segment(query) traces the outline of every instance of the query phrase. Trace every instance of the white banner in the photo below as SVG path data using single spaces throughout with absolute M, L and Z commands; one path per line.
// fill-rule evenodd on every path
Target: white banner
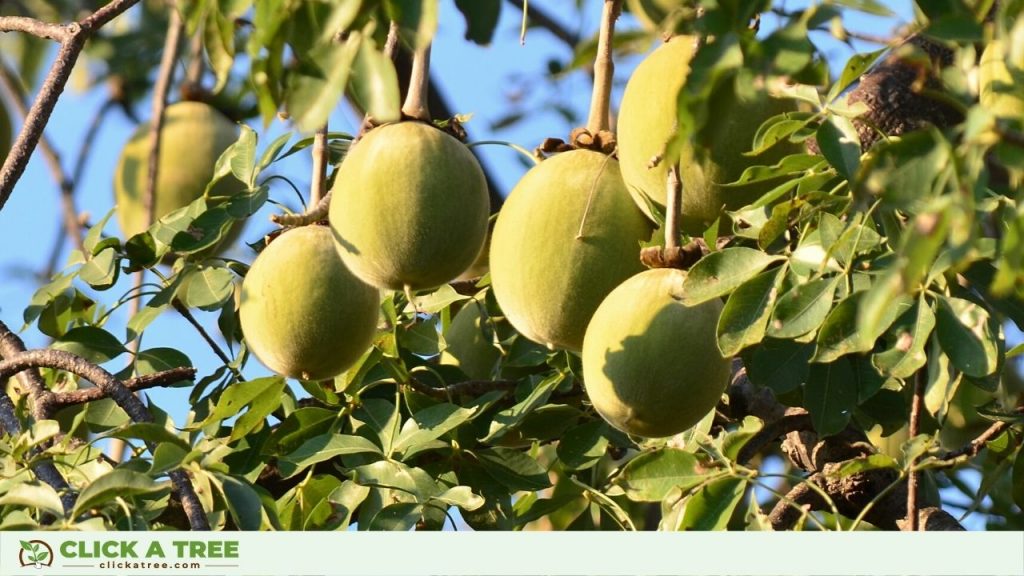
M 1024 576 L 1024 533 L 800 533 L 518 533 L 446 532 L 442 533 L 290 532 L 266 533 L 111 532 L 101 533 L 49 532 L 4 532 L 0 534 L 0 574 L 7 576 L 73 575 L 78 576 L 190 575 L 261 576 L 535 575 L 732 575 L 846 576 L 863 575 L 952 575 Z

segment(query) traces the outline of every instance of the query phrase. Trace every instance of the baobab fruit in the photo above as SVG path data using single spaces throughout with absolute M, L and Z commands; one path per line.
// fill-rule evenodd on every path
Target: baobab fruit
M 491 277 L 494 294 L 507 319 L 523 336 L 549 347 L 580 352 L 587 324 L 603 298 L 618 284 L 644 269 L 639 259 L 640 243 L 649 239 L 653 230 L 650 224 L 632 201 L 621 178 L 618 162 L 614 158 L 594 151 L 580 149 L 561 153 L 543 161 L 528 172 L 510 193 L 499 214 L 493 234 L 490 257 Z
M 483 301 L 470 300 L 458 311 L 443 335 L 446 345 L 440 356 L 440 364 L 458 366 L 466 375 L 475 380 L 490 380 L 494 368 L 501 356 L 500 350 L 494 346 L 494 319 L 488 317 Z
M 266 367 L 280 375 L 307 380 L 319 380 L 333 378 L 351 366 L 370 347 L 377 325 L 380 295 L 377 289 L 364 283 L 348 271 L 335 250 L 330 232 L 325 226 L 311 225 L 286 231 L 271 242 L 254 261 L 243 282 L 239 308 L 241 328 L 249 349 Z
M 410 290 L 432 288 L 450 281 L 468 268 L 478 256 L 485 238 L 489 213 L 489 201 L 485 177 L 477 160 L 465 145 L 445 132 L 425 123 L 410 121 L 375 127 L 353 146 L 337 171 L 330 209 L 330 220 L 337 249 L 348 268 L 365 282 L 383 289 Z
M 154 191 L 153 222 L 173 211 L 186 206 L 202 195 L 213 176 L 216 162 L 222 153 L 238 139 L 239 127 L 214 108 L 204 103 L 185 101 L 170 105 L 165 109 L 162 128 L 156 187 Z M 120 225 L 126 238 L 147 230 L 149 217 L 145 201 L 147 190 L 150 148 L 148 122 L 138 127 L 122 151 L 115 173 L 114 188 Z M 244 190 L 244 184 L 230 176 L 219 181 L 210 192 L 214 196 L 226 196 Z
M 774 180 L 758 184 L 723 186 L 738 179 L 745 169 L 754 165 L 772 165 L 788 154 L 799 152 L 799 146 L 784 142 L 755 157 L 742 155 L 751 149 L 754 136 L 763 122 L 776 114 L 797 110 L 792 100 L 773 99 L 761 88 L 754 87 L 752 95 L 732 93 L 709 100 L 708 125 L 683 146 L 679 160 L 682 189 L 681 230 L 690 235 L 700 235 L 722 212 L 723 207 L 730 209 L 739 208 L 753 201 L 779 183 Z M 618 151 L 623 177 L 638 206 L 653 219 L 647 203 L 652 203 L 662 208 L 666 207 L 668 163 L 661 160 L 666 144 L 676 131 L 678 95 L 685 83 L 695 51 L 695 39 L 690 36 L 677 36 L 655 50 L 639 64 L 627 84 L 621 105 L 618 126 Z
M 663 268 L 648 270 L 625 281 L 607 296 L 594 314 L 587 329 L 582 356 L 584 382 L 587 394 L 596 410 L 609 424 L 626 433 L 647 437 L 666 437 L 682 432 L 696 424 L 716 406 L 730 379 L 731 361 L 721 356 L 716 343 L 716 327 L 722 308 L 720 300 L 712 300 L 693 307 L 684 306 L 680 300 L 685 271 Z

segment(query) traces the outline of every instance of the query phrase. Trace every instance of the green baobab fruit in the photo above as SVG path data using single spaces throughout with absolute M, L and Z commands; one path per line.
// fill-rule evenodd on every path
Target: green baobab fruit
M 726 97 L 714 97 L 709 103 L 709 125 L 682 149 L 679 161 L 683 195 L 681 210 L 681 226 L 683 233 L 698 235 L 719 216 L 723 207 L 734 209 L 748 204 L 775 186 L 779 181 L 746 185 L 722 186 L 736 180 L 748 166 L 774 164 L 784 156 L 799 151 L 796 145 L 781 143 L 755 158 L 742 155 L 751 148 L 753 138 L 763 121 L 774 115 L 796 109 L 794 101 L 770 98 L 762 89 L 755 89 L 752 96 L 730 94 Z M 624 180 L 638 205 L 649 215 L 648 201 L 663 208 L 666 204 L 668 164 L 654 159 L 663 153 L 666 143 L 675 132 L 678 94 L 689 72 L 689 63 L 694 54 L 695 40 L 689 36 L 678 36 L 658 48 L 640 63 L 628 82 L 621 105 L 618 126 L 618 151 Z
M 425 123 L 410 121 L 382 126 L 372 130 L 352 147 L 337 172 L 330 209 L 330 220 L 337 249 L 350 270 L 369 284 L 393 290 L 433 288 L 452 280 L 469 267 L 479 254 L 486 234 L 489 211 L 489 201 L 484 174 L 476 159 L 464 144 L 446 133 Z
M 986 47 L 980 60 L 979 75 L 980 103 L 998 117 L 1009 118 L 1015 118 L 1024 123 L 1024 95 L 1021 91 L 1019 83 L 1015 83 L 1006 62 L 1007 55 L 1002 41 L 995 40 Z M 1019 62 L 1015 62 L 1015 67 L 1019 70 L 1024 70 L 1024 57 Z
M 348 271 L 335 250 L 330 231 L 324 226 L 312 225 L 286 231 L 269 244 L 253 263 L 243 282 L 239 312 L 241 327 L 249 348 L 266 367 L 281 375 L 308 380 L 331 379 L 345 370 L 361 356 L 371 344 L 376 330 L 380 297 L 377 289 L 364 283 Z
M 671 436 L 692 427 L 716 406 L 730 379 L 731 361 L 721 356 L 716 343 L 716 327 L 722 308 L 720 300 L 712 300 L 693 307 L 684 306 L 679 299 L 686 272 L 674 269 L 652 269 L 632 277 L 611 292 L 596 311 L 587 329 L 583 347 L 583 375 L 587 394 L 599 414 L 613 426 L 625 432 L 646 437 Z
M 550 347 L 580 352 L 587 324 L 600 302 L 616 285 L 644 269 L 639 259 L 640 243 L 650 238 L 652 231 L 649 223 L 631 200 L 622 181 L 617 161 L 607 155 L 588 150 L 574 150 L 553 156 L 531 169 L 513 189 L 499 213 L 493 235 L 490 255 L 491 277 L 495 297 L 512 326 L 527 338 Z
M 494 346 L 493 339 L 494 329 L 493 320 L 487 316 L 482 302 L 472 300 L 467 302 L 455 316 L 443 336 L 447 346 L 440 356 L 440 364 L 457 366 L 472 379 L 481 380 L 490 379 L 494 367 L 501 355 L 499 350 Z
M 162 129 L 157 181 L 154 193 L 153 221 L 173 211 L 186 206 L 202 195 L 213 176 L 217 159 L 238 137 L 239 127 L 214 108 L 204 103 L 184 101 L 170 105 L 165 109 Z M 120 225 L 125 236 L 129 237 L 147 230 L 148 215 L 144 199 L 147 188 L 150 149 L 149 138 L 149 123 L 139 126 L 122 151 L 115 173 L 114 187 Z M 224 178 L 210 191 L 213 196 L 226 196 L 242 190 L 245 185 L 233 178 Z

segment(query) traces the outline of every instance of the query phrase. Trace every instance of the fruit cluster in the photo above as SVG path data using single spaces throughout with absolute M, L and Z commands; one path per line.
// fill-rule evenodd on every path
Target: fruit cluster
M 665 211 L 668 164 L 654 161 L 674 133 L 677 94 L 686 80 L 695 39 L 678 36 L 649 55 L 630 78 L 621 107 L 617 148 L 573 146 L 542 161 L 519 181 L 500 212 L 487 248 L 489 203 L 484 174 L 472 152 L 459 140 L 428 122 L 410 119 L 373 128 L 354 143 L 335 174 L 328 226 L 313 225 L 286 230 L 269 244 L 251 266 L 240 291 L 239 318 L 249 349 L 270 369 L 282 375 L 309 380 L 329 379 L 345 371 L 370 348 L 377 327 L 380 290 L 400 290 L 409 295 L 450 282 L 476 263 L 488 261 L 493 293 L 508 323 L 523 336 L 554 349 L 564 349 L 582 356 L 584 385 L 596 411 L 617 429 L 640 436 L 667 437 L 693 426 L 715 407 L 728 381 L 732 364 L 717 349 L 715 331 L 722 306 L 718 300 L 689 308 L 680 302 L 685 271 L 673 269 L 645 269 L 639 258 L 641 244 L 651 239 L 658 213 Z M 780 146 L 772 158 L 746 158 L 741 154 L 763 119 L 787 109 L 788 104 L 759 93 L 749 99 L 723 103 L 720 132 L 682 149 L 679 171 L 684 193 L 680 209 L 681 233 L 698 234 L 724 213 L 760 195 L 764 189 L 728 186 L 750 163 L 772 162 L 789 151 Z M 183 102 L 167 108 L 160 164 L 187 163 L 193 170 L 160 169 L 153 212 L 157 218 L 202 196 L 215 168 L 213 162 L 235 139 L 238 129 L 206 104 Z M 124 149 L 115 182 L 122 228 L 128 236 L 145 230 L 148 216 L 141 205 L 147 170 L 146 126 L 142 126 Z M 470 305 L 457 315 L 450 329 L 451 344 L 439 361 L 459 365 L 474 378 L 489 378 L 499 353 L 481 334 L 484 322 L 478 307 Z M 238 192 L 239 182 L 226 179 L 219 195 Z M 471 349 L 487 349 L 479 359 Z

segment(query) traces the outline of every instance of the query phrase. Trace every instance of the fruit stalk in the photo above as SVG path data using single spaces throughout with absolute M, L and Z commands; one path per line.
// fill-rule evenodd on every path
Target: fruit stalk
M 679 249 L 680 223 L 680 217 L 682 198 L 682 185 L 680 179 L 678 164 L 674 164 L 668 169 L 667 184 L 667 191 L 665 243 L 665 251 L 668 252 Z
M 148 177 L 143 202 L 147 215 L 146 227 L 151 226 L 155 213 L 155 203 L 154 198 L 158 176 L 159 155 L 161 143 L 161 130 L 163 126 L 163 117 L 170 85 L 173 80 L 175 63 L 183 25 L 178 11 L 172 8 L 170 11 L 168 27 L 159 70 L 154 89 L 149 135 L 150 153 L 148 163 Z
M 327 165 L 329 161 L 329 151 L 327 143 L 328 126 L 326 122 L 315 132 L 312 148 L 313 162 L 309 204 L 310 208 L 318 206 L 325 193 L 326 185 L 326 181 Z
M 427 96 L 429 89 L 430 44 L 418 49 L 414 54 L 413 58 L 409 89 L 401 110 L 404 115 L 414 119 L 429 122 L 431 118 L 427 102 Z
M 610 129 L 610 101 L 614 68 L 614 63 L 612 57 L 612 41 L 615 23 L 621 11 L 621 0 L 605 0 L 603 8 L 601 24 L 594 67 L 594 86 L 587 125 L 588 131 L 593 134 Z

